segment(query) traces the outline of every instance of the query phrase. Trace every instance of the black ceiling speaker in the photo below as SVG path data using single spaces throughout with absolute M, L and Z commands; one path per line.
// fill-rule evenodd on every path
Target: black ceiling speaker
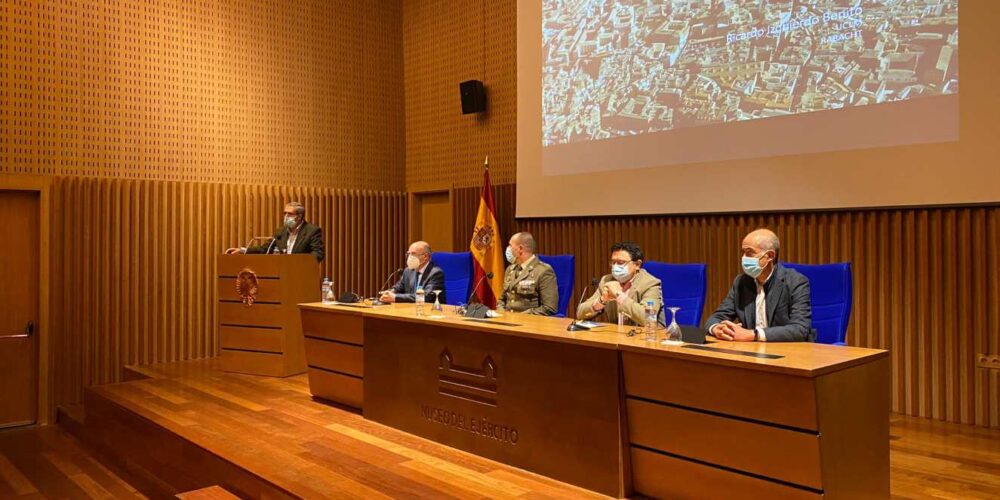
M 460 83 L 460 89 L 462 108 L 462 113 L 467 114 L 480 113 L 486 111 L 486 96 L 484 86 L 482 82 L 478 80 L 470 80 Z

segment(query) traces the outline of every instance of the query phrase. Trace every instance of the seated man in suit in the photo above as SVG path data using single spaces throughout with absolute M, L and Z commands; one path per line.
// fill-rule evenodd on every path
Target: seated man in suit
M 776 234 L 768 229 L 758 229 L 747 235 L 742 243 L 742 273 L 735 279 L 724 301 L 705 323 L 706 330 L 712 335 L 722 340 L 782 342 L 795 341 L 815 341 L 815 332 L 811 326 L 811 308 L 809 283 L 806 277 L 794 270 L 783 267 L 778 261 L 780 242 Z
M 588 319 L 599 317 L 605 322 L 617 323 L 619 313 L 624 315 L 624 324 L 644 326 L 646 317 L 645 306 L 647 301 L 652 299 L 654 308 L 659 312 L 662 301 L 661 281 L 642 269 L 643 254 L 640 248 L 633 242 L 615 243 L 611 248 L 611 274 L 603 276 L 598 287 L 592 296 L 578 306 L 577 319 Z
M 505 253 L 507 260 L 511 265 L 506 268 L 502 291 L 497 304 L 497 311 L 508 311 L 539 315 L 554 315 L 558 308 L 559 297 L 555 273 L 551 266 L 543 262 L 535 255 L 536 243 L 532 235 L 526 232 L 520 232 L 511 237 Z
M 446 300 L 444 285 L 445 279 L 444 271 L 431 260 L 432 254 L 430 245 L 423 241 L 418 241 L 411 244 L 407 252 L 406 268 L 399 280 L 392 289 L 380 293 L 379 301 L 387 303 L 410 303 L 415 302 L 415 292 L 418 286 L 422 286 L 425 292 L 425 300 L 429 303 L 433 303 L 436 299 L 443 304 Z
M 231 248 L 226 251 L 227 254 L 240 253 L 278 253 L 293 254 L 310 253 L 316 258 L 317 262 L 322 262 L 324 258 L 324 244 L 321 227 L 308 223 L 305 219 L 305 208 L 301 203 L 293 201 L 287 204 L 284 208 L 283 225 L 275 231 L 272 240 L 262 245 L 245 248 Z

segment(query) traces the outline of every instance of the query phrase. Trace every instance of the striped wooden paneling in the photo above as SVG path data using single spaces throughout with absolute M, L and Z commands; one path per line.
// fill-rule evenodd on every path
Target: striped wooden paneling
M 323 272 L 335 280 L 337 289 L 370 294 L 399 263 L 398 255 L 405 246 L 406 194 L 366 191 L 96 178 L 62 177 L 54 179 L 52 222 L 52 327 L 56 404 L 79 402 L 84 386 L 119 381 L 123 365 L 189 359 L 217 355 L 219 344 L 215 324 L 216 282 L 214 256 L 229 246 L 239 246 L 255 235 L 270 235 L 279 223 L 284 202 L 298 199 L 307 207 L 307 219 L 323 227 L 327 253 Z
M 81 176 L 403 190 L 404 175 L 402 6 L 399 1 L 345 0 L 100 0 L 1 0 L 0 5 L 0 173 Z
M 800 213 L 540 219 L 513 219 L 514 185 L 495 185 L 498 221 L 504 239 L 519 229 L 532 232 L 538 240 L 540 254 L 576 254 L 576 289 L 570 310 L 588 277 L 606 273 L 610 244 L 627 238 L 639 242 L 648 259 L 678 263 L 705 262 L 709 265 L 706 317 L 722 299 L 739 270 L 738 252 L 741 239 L 751 229 L 762 226 L 774 228 L 782 239 L 782 260 L 800 263 L 852 262 L 854 275 L 854 306 L 848 334 L 848 344 L 891 350 L 893 364 L 893 410 L 905 414 L 1000 428 L 1000 371 L 975 368 L 975 353 L 1000 353 L 1000 215 L 1000 207 L 890 209 Z M 478 202 L 479 187 L 455 189 L 455 245 L 463 250 L 469 241 Z

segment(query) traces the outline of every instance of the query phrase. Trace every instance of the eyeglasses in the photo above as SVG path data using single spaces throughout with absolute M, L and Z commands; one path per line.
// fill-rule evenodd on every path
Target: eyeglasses
M 297 216 L 297 213 L 295 212 L 284 212 L 284 215 L 287 216 Z
M 420 253 L 407 252 L 403 254 L 407 257 L 412 256 L 418 257 L 418 258 L 423 256 L 426 254 Z
M 624 261 L 619 261 L 611 260 L 610 263 L 611 266 L 618 265 L 626 265 L 634 261 L 630 260 Z

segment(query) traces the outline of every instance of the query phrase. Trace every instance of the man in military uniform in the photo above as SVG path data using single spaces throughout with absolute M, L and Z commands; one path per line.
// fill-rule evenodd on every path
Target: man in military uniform
M 525 232 L 521 232 L 511 236 L 506 252 L 506 258 L 511 265 L 505 271 L 503 288 L 496 309 L 540 315 L 553 315 L 557 311 L 559 298 L 555 273 L 550 265 L 543 262 L 535 255 L 536 244 L 532 234 Z

